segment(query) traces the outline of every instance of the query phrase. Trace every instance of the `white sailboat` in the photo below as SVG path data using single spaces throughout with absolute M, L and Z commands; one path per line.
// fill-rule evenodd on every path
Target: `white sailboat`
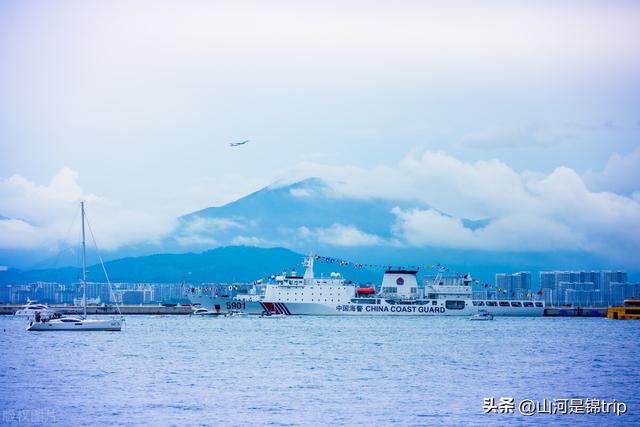
M 87 319 L 86 272 L 86 253 L 85 230 L 85 218 L 84 201 L 81 202 L 82 232 L 82 276 L 83 298 L 83 317 L 60 317 L 46 318 L 38 316 L 30 324 L 27 328 L 28 331 L 121 331 L 122 325 L 122 320 L 114 318 L 110 319 Z

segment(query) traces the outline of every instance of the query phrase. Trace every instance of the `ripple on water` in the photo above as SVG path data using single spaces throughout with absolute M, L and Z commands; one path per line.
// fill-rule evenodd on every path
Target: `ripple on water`
M 513 396 L 517 399 L 587 398 L 614 399 L 628 403 L 630 413 L 614 421 L 640 426 L 640 395 L 640 374 L 635 369 L 640 354 L 637 344 L 640 322 L 608 322 L 602 319 L 502 319 L 482 324 L 461 318 L 394 318 L 372 317 L 345 318 L 295 317 L 279 319 L 202 319 L 178 316 L 161 318 L 140 316 L 128 318 L 126 330 L 119 334 L 88 333 L 31 334 L 24 331 L 24 321 L 9 317 L 0 318 L 4 332 L 0 349 L 0 408 L 31 409 L 36 395 L 39 407 L 54 410 L 57 425 L 154 425 L 209 425 L 213 424 L 312 425 L 468 425 L 491 424 L 520 425 L 529 419 L 482 415 L 483 397 Z M 565 426 L 575 422 L 608 424 L 615 418 L 557 418 L 547 418 Z

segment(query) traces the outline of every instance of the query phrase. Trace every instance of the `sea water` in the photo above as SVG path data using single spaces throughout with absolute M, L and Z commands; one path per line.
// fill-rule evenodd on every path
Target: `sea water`
M 338 317 L 220 318 L 185 316 L 128 316 L 123 332 L 27 332 L 25 320 L 6 315 L 0 318 L 0 424 L 115 425 L 511 425 L 550 423 L 558 425 L 640 425 L 640 322 L 607 320 L 600 318 L 500 318 L 482 323 L 461 317 Z M 528 417 L 518 412 L 519 402 L 529 399 L 540 402 L 562 399 L 596 399 L 626 403 L 626 414 L 538 414 Z M 485 413 L 485 401 L 489 399 L 514 399 L 515 411 Z

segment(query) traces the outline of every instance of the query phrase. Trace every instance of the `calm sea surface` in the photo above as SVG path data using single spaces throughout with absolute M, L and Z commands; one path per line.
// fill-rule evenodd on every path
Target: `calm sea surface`
M 427 317 L 333 317 L 219 318 L 128 316 L 124 332 L 57 332 L 43 333 L 25 332 L 25 320 L 4 316 L 0 317 L 0 424 L 115 425 L 390 425 L 514 425 L 531 424 L 588 425 L 640 425 L 640 322 L 597 319 L 537 318 L 498 318 L 492 322 L 472 322 L 465 318 Z M 524 399 L 550 399 L 592 398 L 621 401 L 629 405 L 626 415 L 537 415 L 528 418 L 517 414 L 517 404 Z M 483 398 L 514 397 L 516 414 L 483 414 Z

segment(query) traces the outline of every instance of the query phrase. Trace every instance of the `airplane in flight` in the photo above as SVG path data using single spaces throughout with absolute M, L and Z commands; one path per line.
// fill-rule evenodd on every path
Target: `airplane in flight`
M 245 140 L 241 142 L 233 142 L 229 144 L 230 146 L 231 147 L 235 147 L 243 145 L 249 142 L 249 140 Z

